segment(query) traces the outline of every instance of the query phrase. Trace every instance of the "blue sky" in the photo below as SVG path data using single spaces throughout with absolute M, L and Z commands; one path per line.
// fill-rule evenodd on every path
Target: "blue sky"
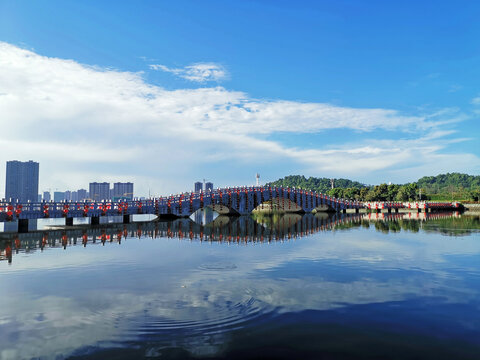
M 206 178 L 221 186 L 252 184 L 257 171 L 265 182 L 291 174 L 325 177 L 346 177 L 368 183 L 413 181 L 422 176 L 455 171 L 479 175 L 480 93 L 480 26 L 477 21 L 480 5 L 473 1 L 362 1 L 174 1 L 111 2 L 107 1 L 0 1 L 0 121 L 4 122 L 2 161 L 13 159 L 41 161 L 41 190 L 86 187 L 89 181 L 134 181 L 139 194 L 161 194 L 190 190 L 194 180 Z

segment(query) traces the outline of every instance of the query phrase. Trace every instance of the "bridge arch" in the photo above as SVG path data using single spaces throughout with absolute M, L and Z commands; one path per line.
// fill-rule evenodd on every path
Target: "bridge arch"
M 215 204 L 215 203 L 203 207 L 203 209 L 208 208 L 217 213 L 220 215 L 240 215 L 238 211 L 237 211 L 233 208 L 223 204 Z
M 265 214 L 282 213 L 305 213 L 306 211 L 298 204 L 294 201 L 290 200 L 291 199 L 281 197 L 277 197 L 263 202 L 255 207 L 252 211 L 252 213 L 261 213 Z
M 233 210 L 227 207 L 223 206 L 222 207 L 218 206 L 213 206 L 209 205 L 198 209 L 188 216 L 192 220 L 196 223 L 200 225 L 205 226 L 212 223 L 225 222 L 224 220 L 229 218 L 233 215 L 237 215 Z
M 321 213 L 332 212 L 336 212 L 336 211 L 332 206 L 325 204 L 323 204 L 318 206 L 311 211 L 314 213 Z

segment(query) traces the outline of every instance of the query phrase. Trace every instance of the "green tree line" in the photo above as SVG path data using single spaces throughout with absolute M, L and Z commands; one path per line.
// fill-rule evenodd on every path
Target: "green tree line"
M 311 190 L 316 191 L 320 193 L 326 193 L 331 187 L 330 178 L 321 178 L 311 177 L 307 178 L 301 175 L 290 175 L 273 182 L 266 184 L 266 186 L 273 186 L 292 187 Z M 335 187 L 342 188 L 352 188 L 361 189 L 367 186 L 359 182 L 346 179 L 335 179 Z
M 293 187 L 302 189 L 315 191 L 339 198 L 360 200 L 363 201 L 386 201 L 443 200 L 479 201 L 480 195 L 480 176 L 473 176 L 465 174 L 455 173 L 448 173 L 435 176 L 423 177 L 416 182 L 404 184 L 382 184 L 373 186 L 354 181 L 347 179 L 335 179 L 333 190 L 331 187 L 330 179 L 326 178 L 307 177 L 300 175 L 291 175 L 265 185 L 267 186 L 274 186 Z

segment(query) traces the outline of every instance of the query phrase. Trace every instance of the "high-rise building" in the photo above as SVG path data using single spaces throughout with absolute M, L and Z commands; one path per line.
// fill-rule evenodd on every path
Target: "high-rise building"
M 70 190 L 66 190 L 68 191 L 65 191 L 65 200 L 67 201 L 71 201 L 72 199 L 72 192 Z
M 39 170 L 39 163 L 34 161 L 22 162 L 14 160 L 15 161 L 7 161 L 6 166 L 6 179 L 5 196 L 7 200 L 17 200 L 21 202 L 25 202 L 29 201 L 36 202 L 38 198 Z
M 89 184 L 89 194 L 91 199 L 95 201 L 110 200 L 110 184 L 107 182 L 100 183 L 94 182 Z
M 205 191 L 212 191 L 213 189 L 213 183 L 211 182 L 206 182 L 205 185 Z
M 54 194 L 54 202 L 58 202 L 66 200 L 65 199 L 65 192 L 55 191 Z
M 129 199 L 129 200 L 133 199 L 134 185 L 133 183 L 129 182 L 124 183 L 118 182 L 113 184 L 112 199 L 116 200 L 121 199 Z
M 194 192 L 201 192 L 203 189 L 203 183 L 201 182 L 195 182 L 194 185 Z
M 42 195 L 40 194 L 38 194 L 37 199 L 38 202 L 41 202 L 42 200 Z
M 45 191 L 44 193 L 43 191 L 43 200 L 47 202 L 50 202 L 51 200 L 51 193 L 49 191 Z
M 83 201 L 87 199 L 88 198 L 88 194 L 86 189 L 78 189 L 77 192 L 77 201 Z

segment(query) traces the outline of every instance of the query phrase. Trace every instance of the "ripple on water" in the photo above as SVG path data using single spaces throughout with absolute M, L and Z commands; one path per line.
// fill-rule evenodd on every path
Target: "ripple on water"
M 199 268 L 200 270 L 215 271 L 233 270 L 237 268 L 237 267 L 234 263 L 226 262 L 208 262 L 210 263 L 205 263 L 200 265 Z
M 252 297 L 245 297 L 242 301 L 234 302 L 227 301 L 204 304 L 200 306 L 190 304 L 181 308 L 173 309 L 173 307 L 169 307 L 170 316 L 153 316 L 144 318 L 141 325 L 137 328 L 143 335 L 150 336 L 159 336 L 166 340 L 166 337 L 177 336 L 181 334 L 188 336 L 208 336 L 227 332 L 243 328 L 254 321 L 258 318 L 272 313 L 271 308 L 265 303 Z

